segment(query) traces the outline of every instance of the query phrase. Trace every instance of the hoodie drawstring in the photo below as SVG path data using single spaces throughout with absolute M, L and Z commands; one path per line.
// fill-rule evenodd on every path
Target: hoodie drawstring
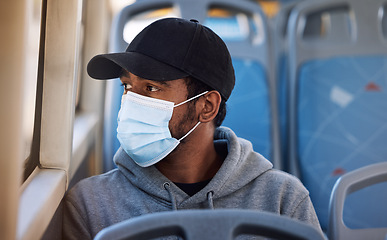
M 207 194 L 207 198 L 209 207 L 211 210 L 214 210 L 213 197 L 213 193 L 214 195 L 213 191 L 209 191 Z
M 175 197 L 172 192 L 172 189 L 170 188 L 170 184 L 169 182 L 165 182 L 163 185 L 164 189 L 167 190 L 168 193 L 171 200 L 172 206 L 172 210 L 177 210 L 177 205 Z M 209 191 L 207 194 L 207 198 L 209 209 L 214 210 L 214 206 L 213 199 L 214 192 L 213 191 Z
M 172 210 L 175 210 L 173 211 L 177 210 L 177 206 L 175 198 L 170 187 L 170 183 L 166 182 L 163 185 L 164 189 L 166 189 L 169 194 L 172 204 Z

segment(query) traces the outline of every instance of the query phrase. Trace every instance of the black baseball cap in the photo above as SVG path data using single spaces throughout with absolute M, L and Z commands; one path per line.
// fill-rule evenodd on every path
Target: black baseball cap
M 142 78 L 151 80 L 162 81 L 173 80 L 186 77 L 191 76 L 201 81 L 220 93 L 222 97 L 227 101 L 235 85 L 235 76 L 230 54 L 225 44 L 221 38 L 210 29 L 200 24 L 195 20 L 188 20 L 177 18 L 166 18 L 154 22 L 142 30 L 133 40 L 129 45 L 125 52 L 97 55 L 90 60 L 87 67 L 87 72 L 92 78 L 105 80 L 106 79 L 119 78 L 123 68 L 128 71 Z

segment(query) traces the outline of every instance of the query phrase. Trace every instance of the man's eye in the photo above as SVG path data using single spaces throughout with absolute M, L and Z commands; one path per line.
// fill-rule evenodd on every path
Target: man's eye
M 154 92 L 159 90 L 159 88 L 149 85 L 148 87 L 147 85 L 147 91 Z
M 120 85 L 124 87 L 124 90 L 129 90 L 130 89 L 130 85 L 126 83 L 123 83 Z

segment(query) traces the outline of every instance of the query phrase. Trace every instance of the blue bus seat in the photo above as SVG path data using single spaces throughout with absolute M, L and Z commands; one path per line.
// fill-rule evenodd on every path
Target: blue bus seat
M 300 71 L 299 80 L 298 124 L 299 128 L 298 143 L 299 159 L 301 167 L 301 175 L 306 186 L 310 189 L 312 198 L 317 211 L 323 216 L 322 210 L 327 214 L 329 196 L 334 183 L 341 174 L 375 162 L 385 161 L 387 154 L 387 110 L 387 99 L 387 95 L 382 93 L 380 89 L 387 89 L 386 79 L 387 69 L 387 56 L 373 56 L 371 57 L 346 57 L 323 60 L 310 61 L 304 65 Z M 363 224 L 381 224 L 374 219 L 364 219 Z M 363 225 L 354 217 L 347 220 L 354 225 Z M 387 202 L 387 191 L 382 191 L 377 194 Z M 364 215 L 369 209 L 364 209 Z M 387 216 L 384 224 L 387 226 Z
M 342 174 L 370 164 L 386 161 L 387 151 L 385 144 L 387 140 L 387 41 L 381 34 L 381 22 L 378 14 L 387 1 L 381 0 L 364 1 L 360 0 L 336 0 L 317 2 L 303 2 L 296 6 L 291 14 L 289 24 L 290 88 L 290 139 L 290 171 L 300 177 L 310 194 L 323 229 L 327 229 L 329 197 L 335 182 Z M 347 225 L 354 228 L 360 228 L 378 225 L 387 226 L 387 219 L 381 221 L 367 217 L 369 211 L 381 214 L 387 213 L 387 205 L 377 208 L 371 204 L 366 195 L 358 196 L 358 200 L 348 203 L 344 216 Z M 305 37 L 304 30 L 309 17 L 319 13 L 322 24 L 327 24 L 320 30 Z M 372 190 L 382 199 L 387 199 L 387 191 Z M 372 206 L 354 211 L 357 206 L 356 201 L 363 206 L 369 204 Z M 380 38 L 367 38 L 371 34 Z
M 345 174 L 336 181 L 331 195 L 329 209 L 329 222 L 328 235 L 330 240 L 343 240 L 350 239 L 354 240 L 373 239 L 384 239 L 387 235 L 387 227 L 359 229 L 352 229 L 347 227 L 342 219 L 343 213 L 345 210 L 346 199 L 356 192 L 378 184 L 382 182 L 387 182 L 387 162 L 383 162 L 381 163 L 371 164 Z M 372 195 L 372 193 L 367 196 L 380 200 L 380 204 L 387 205 L 386 199 L 380 199 L 380 195 Z M 384 221 L 381 219 L 377 219 L 381 217 L 379 214 L 372 216 L 380 221 Z M 380 188 L 379 184 L 379 190 L 386 192 L 386 188 Z M 365 206 L 365 208 L 369 208 L 369 206 Z
M 271 114 L 269 94 L 269 89 L 267 81 L 266 73 L 262 65 L 255 61 L 250 60 L 236 59 L 234 57 L 233 61 L 237 82 L 230 98 L 227 103 L 227 114 L 225 119 L 223 125 L 231 127 L 234 132 L 240 137 L 247 139 L 253 143 L 254 150 L 258 152 L 270 160 L 271 156 L 271 150 L 272 146 L 271 133 Z
M 227 103 L 227 114 L 225 119 L 223 125 L 231 128 L 238 136 L 246 139 L 252 142 L 254 149 L 273 162 L 276 168 L 282 168 L 282 162 L 280 162 L 279 145 L 279 129 L 275 95 L 275 88 L 272 59 L 270 55 L 272 46 L 269 39 L 271 38 L 269 33 L 268 24 L 263 12 L 259 7 L 253 4 L 245 4 L 240 3 L 232 7 L 226 4 L 221 9 L 230 14 L 223 16 L 209 16 L 204 22 L 204 24 L 214 30 L 225 42 L 228 46 L 233 60 L 233 64 L 236 76 L 236 82 L 235 87 Z
M 259 5 L 246 1 L 221 0 L 223 1 L 207 0 L 192 1 L 188 0 L 140 0 L 122 9 L 113 21 L 109 52 L 124 51 L 129 41 L 125 37 L 123 32 L 129 32 L 133 35 L 138 29 L 131 31 L 126 31 L 125 27 L 130 20 L 137 19 L 139 24 L 145 25 L 157 20 L 153 13 L 158 12 L 157 18 L 173 16 L 189 19 L 193 18 L 210 27 L 221 36 L 227 45 L 232 56 L 236 73 L 236 88 L 228 102 L 229 113 L 226 117 L 224 124 L 235 130 L 238 136 L 246 138 L 252 141 L 255 149 L 272 161 L 275 167 L 282 168 L 279 150 L 279 130 L 277 116 L 275 90 L 273 84 L 273 69 L 270 56 L 270 37 L 268 32 L 266 19 Z M 112 161 L 113 156 L 119 147 L 119 143 L 116 137 L 117 117 L 120 106 L 121 96 L 123 91 L 119 79 L 111 81 L 107 84 L 104 137 L 104 172 L 114 168 Z M 239 117 L 241 109 L 244 113 L 244 118 Z M 250 100 L 245 96 L 250 95 L 255 94 Z M 247 24 L 241 28 L 241 22 Z M 257 88 L 252 90 L 251 86 Z
M 130 219 L 113 225 L 102 230 L 96 235 L 95 240 L 140 239 L 152 239 L 160 237 L 173 236 L 177 236 L 187 240 L 230 240 L 242 235 L 253 236 L 261 236 L 278 239 L 295 240 L 322 240 L 327 239 L 321 233 L 312 226 L 302 222 L 283 216 L 272 213 L 248 210 L 224 209 L 222 210 L 188 210 L 172 211 L 148 214 Z

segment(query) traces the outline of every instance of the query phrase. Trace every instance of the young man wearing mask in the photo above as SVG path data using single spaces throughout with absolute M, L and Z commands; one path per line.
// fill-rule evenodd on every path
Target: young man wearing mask
M 154 22 L 139 33 L 123 53 L 97 55 L 88 63 L 88 72 L 91 77 L 98 79 L 108 79 L 120 77 L 124 88 L 124 93 L 118 118 L 117 136 L 122 146 L 113 158 L 118 168 L 107 173 L 83 180 L 66 194 L 63 227 L 64 239 L 91 239 L 104 228 L 127 219 L 149 213 L 185 209 L 210 209 L 233 208 L 268 211 L 288 216 L 310 224 L 321 229 L 307 190 L 297 178 L 272 168 L 272 164 L 258 153 L 254 152 L 251 143 L 246 140 L 238 138 L 230 129 L 220 126 L 225 116 L 225 104 L 231 93 L 235 83 L 235 78 L 230 55 L 224 42 L 211 30 L 195 21 L 173 18 L 169 18 Z

